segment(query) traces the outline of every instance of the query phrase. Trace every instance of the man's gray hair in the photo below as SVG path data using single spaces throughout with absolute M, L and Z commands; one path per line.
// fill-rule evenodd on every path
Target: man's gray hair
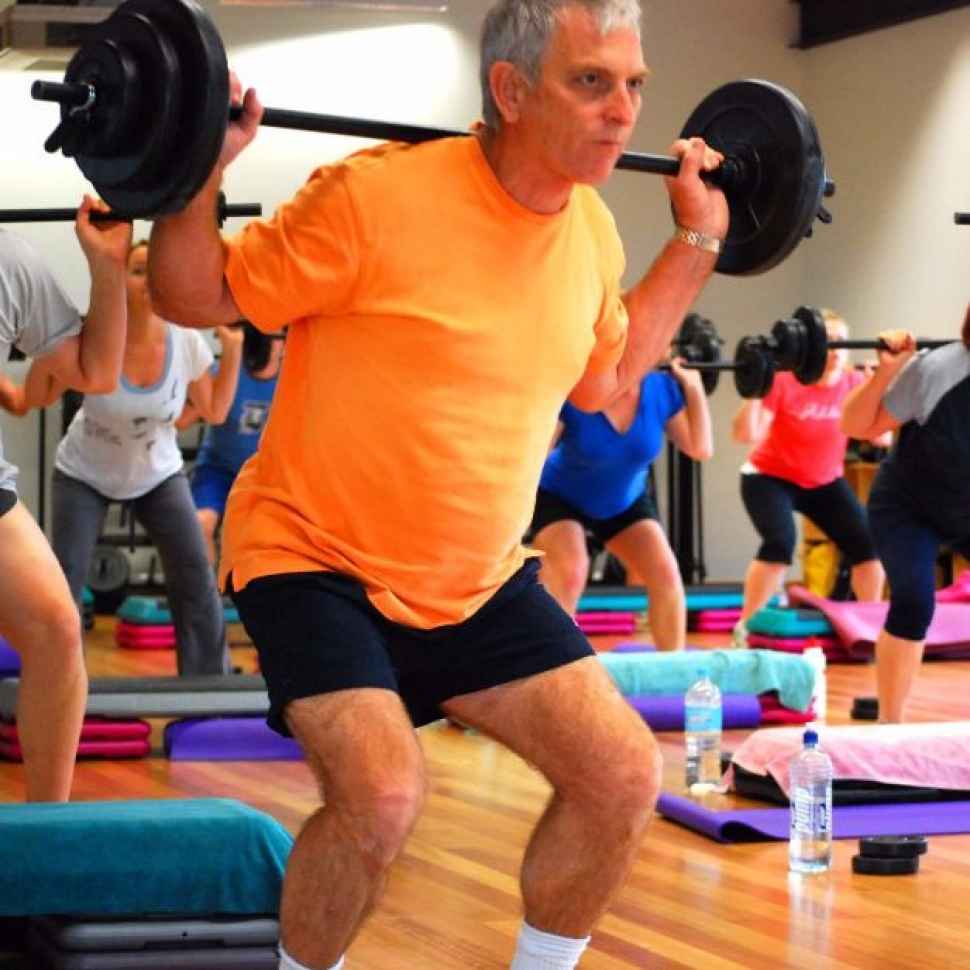
M 557 24 L 557 17 L 564 8 L 575 6 L 587 9 L 595 19 L 602 33 L 623 27 L 634 28 L 639 35 L 641 15 L 640 0 L 499 0 L 486 15 L 481 37 L 481 55 L 480 74 L 483 102 L 483 117 L 485 124 L 494 129 L 501 123 L 501 117 L 492 95 L 489 77 L 492 65 L 500 61 L 512 62 L 532 83 L 538 80 L 548 44 Z

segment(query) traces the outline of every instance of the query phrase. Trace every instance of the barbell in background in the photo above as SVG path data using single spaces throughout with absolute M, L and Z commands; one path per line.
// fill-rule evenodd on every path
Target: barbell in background
M 36 99 L 60 103 L 61 121 L 44 146 L 74 158 L 85 176 L 113 208 L 145 217 L 179 211 L 201 189 L 217 160 L 230 116 L 228 70 L 225 49 L 215 27 L 197 0 L 127 0 L 92 30 L 69 64 L 62 83 L 35 82 L 30 94 Z M 815 123 L 795 94 L 764 80 L 742 80 L 719 87 L 698 105 L 681 131 L 681 137 L 699 136 L 726 156 L 723 166 L 705 176 L 724 190 L 731 212 L 730 229 L 716 268 L 721 272 L 739 276 L 764 272 L 785 259 L 812 230 L 816 217 L 826 224 L 832 220 L 821 201 L 836 190 L 828 177 Z M 412 142 L 469 134 L 434 128 L 267 108 L 262 122 L 265 126 Z M 627 153 L 618 162 L 620 168 L 671 176 L 680 169 L 677 158 Z
M 739 343 L 735 355 L 735 362 L 741 364 L 742 381 L 737 386 L 742 397 L 764 397 L 771 388 L 775 373 L 779 371 L 791 371 L 799 382 L 806 385 L 816 383 L 824 373 L 829 351 L 838 349 L 878 351 L 888 349 L 885 343 L 877 339 L 853 339 L 829 340 L 823 315 L 819 309 L 809 306 L 799 306 L 791 317 L 776 321 L 769 335 L 743 337 Z M 934 349 L 954 343 L 956 339 L 939 339 L 917 338 L 916 349 Z

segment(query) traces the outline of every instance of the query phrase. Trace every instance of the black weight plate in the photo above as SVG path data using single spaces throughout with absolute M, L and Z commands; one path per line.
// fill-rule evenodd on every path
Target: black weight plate
M 726 243 L 717 263 L 717 271 L 733 275 L 749 275 L 767 271 L 786 258 L 810 230 L 821 206 L 826 179 L 824 160 L 814 122 L 801 101 L 785 88 L 760 79 L 732 82 L 715 90 L 696 107 L 684 126 L 680 137 L 702 137 L 711 147 L 742 160 L 750 176 L 745 187 L 726 189 L 731 217 Z
M 125 0 L 102 26 L 117 18 L 147 20 L 158 39 L 158 48 L 173 52 L 175 82 L 167 91 L 158 91 L 144 103 L 157 105 L 157 109 L 147 110 L 140 123 L 145 126 L 163 125 L 165 133 L 157 165 L 147 165 L 127 183 L 114 185 L 106 199 L 113 207 L 136 216 L 148 216 L 181 210 L 204 184 L 217 160 L 227 126 L 229 95 L 227 62 L 221 39 L 202 7 L 193 0 Z
M 97 33 L 77 53 L 68 68 L 66 79 L 95 84 L 98 102 L 91 114 L 91 136 L 82 135 L 77 152 L 78 166 L 112 208 L 136 215 L 152 214 L 158 201 L 170 192 L 167 183 L 177 118 L 175 107 L 183 94 L 177 56 L 164 34 L 155 28 L 153 20 L 122 5 L 97 28 Z
M 795 377 L 803 384 L 813 384 L 820 380 L 825 370 L 828 354 L 828 337 L 824 319 L 819 311 L 812 307 L 802 306 L 795 309 L 794 318 L 802 333 L 803 357 L 794 368 Z
M 855 720 L 878 720 L 879 714 L 878 703 L 878 699 L 874 697 L 856 697 L 853 702 L 850 717 Z
M 755 337 L 742 337 L 736 348 L 734 363 L 735 387 L 740 397 L 748 399 L 766 397 L 773 384 L 775 371 L 773 359 L 765 347 L 762 339 Z
M 902 875 L 915 874 L 919 868 L 919 857 L 874 858 L 862 855 L 855 855 L 852 859 L 853 872 L 858 874 L 877 875 Z
M 910 858 L 925 854 L 928 850 L 928 842 L 924 835 L 887 835 L 863 838 L 859 840 L 860 854 L 870 858 Z
M 96 547 L 90 564 L 86 583 L 91 590 L 96 593 L 105 593 L 119 590 L 125 587 L 128 582 L 130 571 L 130 566 L 127 557 L 123 551 L 116 547 L 104 545 L 100 545 Z
M 718 335 L 713 323 L 708 319 L 696 313 L 690 313 L 684 319 L 673 344 L 674 353 L 692 363 L 715 363 L 720 361 L 722 340 Z M 711 370 L 700 373 L 705 392 L 709 396 L 716 390 L 720 377 L 720 371 Z

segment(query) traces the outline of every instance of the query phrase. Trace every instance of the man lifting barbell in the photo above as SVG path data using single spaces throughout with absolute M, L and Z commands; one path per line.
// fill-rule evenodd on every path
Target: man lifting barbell
M 223 170 L 257 133 L 260 105 L 250 90 L 240 122 L 231 124 L 217 168 L 183 213 L 155 221 L 150 273 L 158 298 L 174 318 L 204 325 L 245 315 L 264 330 L 290 323 L 290 352 L 259 452 L 241 473 L 228 505 L 222 564 L 270 685 L 273 725 L 299 737 L 328 797 L 300 834 L 287 870 L 281 915 L 285 967 L 332 967 L 353 939 L 421 808 L 425 769 L 412 727 L 445 713 L 498 739 L 539 767 L 556 791 L 527 852 L 521 877 L 526 916 L 514 967 L 574 967 L 594 924 L 625 877 L 659 790 L 659 758 L 651 735 L 610 684 L 578 629 L 535 580 L 536 568 L 519 546 L 561 401 L 595 411 L 614 399 L 660 361 L 689 305 L 711 273 L 729 221 L 724 195 L 698 178 L 721 161 L 700 139 L 675 143 L 681 173 L 667 183 L 680 231 L 633 290 L 621 295 L 622 251 L 609 215 L 588 185 L 606 179 L 634 129 L 645 72 L 634 0 L 554 4 L 551 18 L 524 0 L 506 0 L 490 12 L 483 36 L 485 123 L 472 138 L 443 139 L 415 148 L 381 147 L 320 171 L 270 223 L 255 223 L 226 245 L 199 216 L 210 209 Z M 575 732 L 550 728 L 562 702 L 578 713 Z M 571 844 L 570 863 L 564 868 L 560 845 Z

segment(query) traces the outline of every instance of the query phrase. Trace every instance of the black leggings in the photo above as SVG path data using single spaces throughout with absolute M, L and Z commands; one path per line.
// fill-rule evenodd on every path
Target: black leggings
M 814 488 L 803 488 L 787 480 L 762 474 L 741 474 L 741 498 L 762 541 L 755 558 L 766 563 L 791 564 L 796 542 L 794 511 L 802 513 L 824 532 L 837 546 L 853 566 L 877 558 L 868 528 L 864 509 L 842 476 L 827 485 Z
M 888 463 L 882 463 L 871 489 L 868 505 L 868 516 L 873 533 L 878 539 L 879 554 L 885 568 L 890 588 L 890 606 L 885 625 L 886 631 L 893 636 L 907 640 L 924 641 L 934 615 L 936 587 L 935 566 L 940 547 L 945 542 L 956 552 L 966 556 L 970 553 L 970 536 L 953 534 L 918 509 L 917 504 L 901 478 Z

